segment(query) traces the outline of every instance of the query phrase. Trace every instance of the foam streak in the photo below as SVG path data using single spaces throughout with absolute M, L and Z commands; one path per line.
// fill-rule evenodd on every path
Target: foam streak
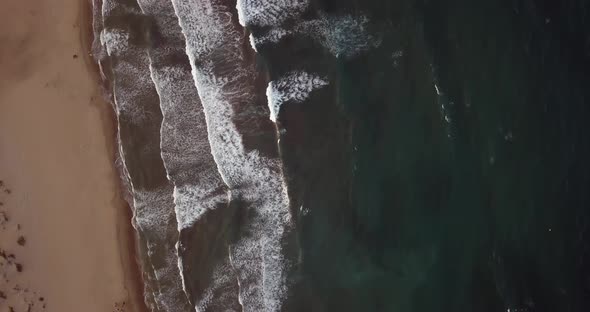
M 265 116 L 269 113 L 259 103 L 264 101 L 264 90 L 256 85 L 257 75 L 252 62 L 242 48 L 247 42 L 233 9 L 220 0 L 172 0 L 187 42 L 187 50 L 191 63 L 194 80 L 205 111 L 211 149 L 224 181 L 231 188 L 232 200 L 241 202 L 239 209 L 242 218 L 239 222 L 241 235 L 230 247 L 231 263 L 237 272 L 240 286 L 240 301 L 245 311 L 279 311 L 286 294 L 286 280 L 287 262 L 283 259 L 281 241 L 291 229 L 289 204 L 280 164 L 276 156 L 263 155 L 258 149 L 246 149 L 245 133 L 254 132 L 266 133 L 276 131 Z M 271 139 L 272 143 L 276 154 L 276 139 Z

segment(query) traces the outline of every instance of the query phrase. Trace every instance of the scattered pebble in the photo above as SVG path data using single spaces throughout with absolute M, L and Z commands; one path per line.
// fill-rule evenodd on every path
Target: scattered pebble
M 8 246 L 0 246 L 0 308 L 1 312 L 40 312 L 46 310 L 45 298 L 35 291 L 28 288 L 28 284 L 20 284 L 19 278 L 16 278 L 17 274 L 23 272 L 23 265 L 20 259 L 17 263 L 17 255 L 10 253 L 3 247 L 12 248 Z M 7 231 L 21 230 L 21 224 L 11 225 L 11 219 L 7 211 L 0 211 L 0 237 Z M 11 190 L 6 187 L 4 182 L 0 179 L 0 196 L 6 196 L 2 194 L 11 194 Z M 21 246 L 26 246 L 26 239 L 24 235 L 19 235 L 15 242 Z M 0 202 L 0 206 L 5 206 L 3 202 Z
M 125 311 L 125 307 L 126 303 L 125 301 L 121 301 L 123 302 L 118 302 L 114 304 L 114 308 L 113 312 L 123 312 Z
M 1 225 L 2 229 L 5 229 L 5 225 L 7 224 L 9 220 L 8 216 L 4 211 L 0 211 L 0 227 Z M 0 205 L 1 207 L 1 203 L 0 201 Z

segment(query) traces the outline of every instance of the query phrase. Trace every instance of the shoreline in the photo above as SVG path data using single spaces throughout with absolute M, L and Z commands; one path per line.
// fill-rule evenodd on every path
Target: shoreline
M 137 257 L 137 237 L 132 225 L 132 211 L 124 199 L 125 189 L 116 165 L 117 157 L 116 137 L 117 131 L 115 114 L 105 94 L 98 67 L 91 55 L 94 33 L 92 29 L 92 6 L 89 0 L 61 0 L 51 4 L 7 0 L 6 10 L 0 13 L 0 174 L 1 185 L 0 208 L 0 310 L 40 312 L 75 311 L 98 312 L 148 312 L 143 296 L 143 283 Z
M 117 219 L 117 233 L 121 262 L 124 268 L 123 271 L 126 283 L 125 287 L 128 292 L 129 301 L 132 311 L 141 312 L 149 312 L 144 299 L 144 281 L 142 276 L 140 260 L 138 254 L 139 243 L 137 233 L 132 223 L 133 213 L 131 205 L 125 198 L 124 194 L 130 191 L 125 186 L 122 180 L 118 178 L 114 182 L 120 191 L 119 197 L 124 203 L 124 209 L 119 209 L 119 215 Z M 108 152 L 111 157 L 112 164 L 119 176 L 123 174 L 117 163 L 119 156 L 117 145 L 117 121 L 112 99 L 107 92 L 109 83 L 101 78 L 99 65 L 93 55 L 94 41 L 95 43 L 93 0 L 79 0 L 81 4 L 79 18 L 81 26 L 79 35 L 81 45 L 83 49 L 83 57 L 89 72 L 96 84 L 101 90 L 103 94 L 101 94 L 102 104 L 108 107 L 108 110 L 101 110 L 101 118 L 105 123 L 111 125 L 109 130 L 112 144 L 108 147 Z

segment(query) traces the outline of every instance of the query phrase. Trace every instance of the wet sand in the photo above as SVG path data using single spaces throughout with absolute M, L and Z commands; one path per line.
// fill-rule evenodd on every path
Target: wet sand
M 118 174 L 113 165 L 115 158 L 115 127 L 111 106 L 103 100 L 96 71 L 88 49 L 91 41 L 88 3 L 84 0 L 34 1 L 5 0 L 0 15 L 0 181 L 0 304 L 0 311 L 54 311 L 121 311 L 132 312 L 145 310 L 141 294 L 141 284 L 134 254 L 135 243 L 130 221 L 130 212 L 121 195 Z

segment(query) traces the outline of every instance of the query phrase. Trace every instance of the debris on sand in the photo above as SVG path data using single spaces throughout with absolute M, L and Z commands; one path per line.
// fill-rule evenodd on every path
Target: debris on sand
M 46 299 L 39 293 L 28 287 L 27 283 L 23 283 L 17 276 L 22 276 L 24 266 L 22 260 L 17 258 L 18 252 L 12 249 L 16 246 L 26 246 L 27 240 L 21 230 L 21 224 L 18 224 L 10 215 L 8 210 L 0 210 L 0 237 L 5 237 L 10 239 L 0 241 L 0 312 L 39 312 L 46 311 Z M 3 193 L 10 194 L 11 192 L 0 179 L 0 200 L 7 196 Z M 1 201 L 0 206 L 4 206 Z M 18 245 L 14 244 L 15 241 Z
M 9 219 L 7 213 L 3 211 L 0 211 L 0 228 L 5 229 L 5 227 L 8 223 Z M 0 207 L 2 203 L 0 201 Z

